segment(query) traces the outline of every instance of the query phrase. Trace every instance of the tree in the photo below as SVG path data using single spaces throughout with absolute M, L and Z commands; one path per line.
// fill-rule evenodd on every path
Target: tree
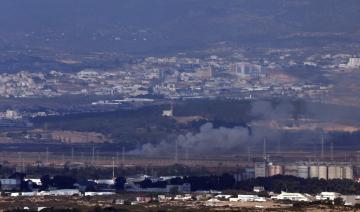
M 141 188 L 148 188 L 152 187 L 152 183 L 151 179 L 147 178 L 145 179 L 139 183 Z
M 122 190 L 124 190 L 124 186 L 126 182 L 126 178 L 121 176 L 120 176 L 116 178 L 115 181 L 115 188 L 117 191 Z
M 54 176 L 52 180 L 51 181 L 52 185 L 57 188 L 62 189 L 70 189 L 74 188 L 74 183 L 75 185 L 76 181 L 74 178 L 67 176 Z
M 226 173 L 224 174 L 220 177 L 220 189 L 222 190 L 227 189 L 231 189 L 233 188 L 235 184 L 235 180 L 233 176 L 229 174 Z
M 170 188 L 169 193 L 170 195 L 174 196 L 178 194 L 179 192 L 178 186 L 174 186 Z
M 343 199 L 340 197 L 338 197 L 334 199 L 334 205 L 341 206 L 339 205 L 344 205 L 345 203 Z
M 51 180 L 49 175 L 45 175 L 40 178 L 41 183 L 42 187 L 41 185 L 41 190 L 47 190 L 49 188 L 50 184 L 50 182 Z
M 357 202 L 354 206 L 355 209 L 360 209 L 360 204 L 358 203 Z

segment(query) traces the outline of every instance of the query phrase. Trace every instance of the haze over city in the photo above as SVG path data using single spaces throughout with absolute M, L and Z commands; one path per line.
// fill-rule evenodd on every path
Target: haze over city
M 75 1 L 65 0 L 0 0 L 0 210 L 9 211 L 19 210 L 134 211 L 211 211 L 228 209 L 250 211 L 318 211 L 322 210 L 351 211 L 360 208 L 360 109 L 360 2 L 356 0 L 251 0 L 79 0 Z

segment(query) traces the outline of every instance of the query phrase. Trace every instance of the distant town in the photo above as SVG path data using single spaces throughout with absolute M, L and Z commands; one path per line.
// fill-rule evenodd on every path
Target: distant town
M 35 97 L 52 97 L 64 95 L 95 95 L 104 96 L 113 95 L 126 97 L 153 96 L 171 99 L 188 98 L 207 98 L 224 96 L 248 99 L 259 97 L 269 97 L 288 96 L 313 99 L 318 101 L 333 89 L 332 82 L 308 80 L 293 75 L 294 69 L 301 69 L 316 72 L 311 74 L 322 76 L 332 75 L 353 70 L 360 67 L 360 59 L 347 54 L 324 54 L 302 55 L 300 50 L 275 50 L 271 49 L 256 57 L 247 57 L 241 52 L 234 52 L 231 56 L 224 57 L 213 55 L 207 58 L 199 58 L 179 56 L 169 57 L 150 57 L 139 59 L 134 63 L 122 65 L 122 68 L 105 69 L 85 69 L 75 73 L 67 73 L 60 70 L 53 70 L 34 72 L 23 71 L 16 73 L 1 73 L 0 96 L 8 98 Z M 100 101 L 93 104 L 111 104 L 115 102 Z

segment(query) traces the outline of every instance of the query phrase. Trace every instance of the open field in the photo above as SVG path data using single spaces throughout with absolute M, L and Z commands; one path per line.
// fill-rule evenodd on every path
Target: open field
M 148 203 L 142 203 L 134 205 L 126 205 L 120 204 L 120 200 L 131 197 L 134 199 L 137 194 L 133 193 L 102 197 L 58 197 L 54 196 L 42 197 L 4 197 L 0 199 L 0 209 L 5 210 L 12 210 L 21 209 L 25 207 L 32 209 L 36 209 L 39 207 L 45 207 L 49 209 L 73 209 L 83 211 L 90 211 L 102 209 L 106 209 L 112 211 L 265 211 L 310 211 L 314 212 L 331 211 L 353 211 L 354 209 L 350 207 L 339 206 L 319 205 L 314 206 L 312 205 L 299 207 L 275 202 L 270 200 L 266 202 L 234 202 L 222 201 L 214 203 L 210 203 L 206 201 L 172 201 Z
M 75 166 L 91 166 L 107 168 L 111 168 L 114 161 L 115 167 L 137 167 L 158 168 L 171 166 L 177 164 L 192 168 L 201 168 L 218 169 L 232 171 L 242 167 L 252 167 L 255 158 L 259 159 L 263 157 L 262 153 L 252 154 L 251 156 L 242 154 L 236 155 L 225 155 L 221 156 L 213 155 L 202 155 L 192 156 L 188 158 L 180 157 L 176 160 L 170 155 L 147 156 L 143 155 L 126 154 L 122 155 L 121 152 L 114 153 L 110 152 L 100 152 L 94 151 L 93 155 L 91 151 L 87 152 L 73 152 L 73 156 L 71 152 L 49 152 L 44 151 L 40 152 L 0 152 L 0 163 L 21 167 L 32 166 L 45 166 L 62 167 L 66 164 L 71 164 Z M 349 152 L 347 151 L 334 152 L 333 158 L 330 154 L 325 154 L 323 158 L 316 156 L 310 152 L 268 152 L 267 156 L 278 162 L 311 161 L 320 161 L 329 162 L 333 161 L 340 162 L 350 162 L 354 165 L 359 166 L 360 164 L 358 151 Z

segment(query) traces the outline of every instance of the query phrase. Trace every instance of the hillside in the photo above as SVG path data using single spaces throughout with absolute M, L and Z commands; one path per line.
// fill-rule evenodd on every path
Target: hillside
M 78 51 L 115 51 L 140 54 L 151 53 L 162 53 L 184 51 L 207 47 L 224 41 L 239 45 L 269 46 L 274 45 L 280 46 L 323 45 L 332 42 L 351 42 L 358 41 L 360 25 L 360 2 L 356 0 L 297 0 L 293 1 L 279 0 L 228 0 L 224 1 L 210 0 L 111 0 L 104 1 L 92 0 L 57 0 L 53 1 L 43 0 L 1 0 L 0 15 L 0 47 L 7 48 L 12 47 L 41 48 Z

